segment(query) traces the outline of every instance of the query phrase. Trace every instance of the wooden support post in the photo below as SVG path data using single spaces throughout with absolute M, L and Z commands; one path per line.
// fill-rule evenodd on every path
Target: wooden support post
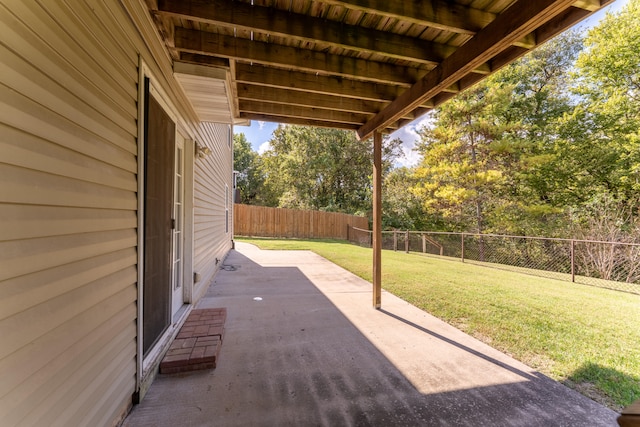
M 374 134 L 373 160 L 374 158 L 373 173 L 373 266 L 373 302 L 374 308 L 379 309 L 381 306 L 381 254 L 382 232 L 381 216 L 382 212 L 381 194 L 382 174 L 382 135 L 378 130 Z
M 571 240 L 570 248 L 571 274 L 572 282 L 575 282 L 575 240 Z
M 409 243 L 410 245 L 409 239 L 410 237 L 408 229 L 405 234 L 405 252 L 408 253 L 409 253 Z
M 619 426 L 624 427 L 629 427 L 640 426 L 640 399 L 637 400 L 629 406 L 622 410 L 621 415 L 617 419 Z

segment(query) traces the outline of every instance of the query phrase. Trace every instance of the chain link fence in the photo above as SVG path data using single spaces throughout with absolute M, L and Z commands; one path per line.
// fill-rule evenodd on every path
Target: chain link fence
M 421 253 L 459 259 L 463 262 L 539 276 L 569 281 L 582 284 L 640 294 L 640 244 L 566 239 L 480 234 L 415 231 L 382 231 L 382 249 Z M 372 247 L 372 231 L 351 227 L 347 236 L 350 242 L 367 247 Z

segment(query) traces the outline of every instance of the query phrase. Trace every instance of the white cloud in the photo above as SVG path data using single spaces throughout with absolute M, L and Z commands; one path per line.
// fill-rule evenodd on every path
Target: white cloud
M 420 138 L 417 131 L 423 126 L 428 125 L 432 120 L 431 114 L 427 114 L 421 117 L 399 129 L 389 136 L 393 139 L 398 138 L 403 142 L 401 147 L 405 156 L 397 161 L 399 165 L 408 167 L 417 165 L 420 160 L 420 156 L 417 152 L 413 150 L 417 142 Z
M 266 122 L 264 121 L 258 121 L 259 129 L 260 130 L 262 130 L 264 127 Z
M 262 154 L 266 151 L 271 148 L 270 143 L 270 141 L 266 141 L 259 145 L 257 152 L 260 154 Z

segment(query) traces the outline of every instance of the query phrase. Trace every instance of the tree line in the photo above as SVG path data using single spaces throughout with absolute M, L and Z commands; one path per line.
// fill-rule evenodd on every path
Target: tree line
M 384 140 L 383 224 L 385 228 L 572 237 L 607 240 L 611 238 L 637 241 L 640 237 L 640 224 L 637 219 L 640 184 L 640 0 L 631 0 L 619 13 L 608 15 L 586 33 L 576 30 L 565 33 L 540 47 L 434 110 L 418 132 L 417 150 L 420 155 L 420 162 L 412 167 L 394 167 L 402 153 L 400 140 Z M 235 163 L 242 203 L 365 214 L 371 211 L 372 169 L 372 141 L 357 141 L 353 133 L 339 130 L 280 125 L 271 137 L 269 149 L 262 154 L 255 153 L 243 134 L 234 135 Z

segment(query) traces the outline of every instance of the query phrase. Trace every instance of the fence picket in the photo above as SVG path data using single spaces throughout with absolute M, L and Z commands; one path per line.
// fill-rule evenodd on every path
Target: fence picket
M 368 221 L 366 217 L 350 215 L 342 213 L 325 212 L 306 210 L 297 210 L 238 204 L 234 204 L 234 230 L 236 235 L 245 236 L 304 238 L 321 238 L 349 240 L 348 227 L 355 227 L 363 229 L 368 229 Z

